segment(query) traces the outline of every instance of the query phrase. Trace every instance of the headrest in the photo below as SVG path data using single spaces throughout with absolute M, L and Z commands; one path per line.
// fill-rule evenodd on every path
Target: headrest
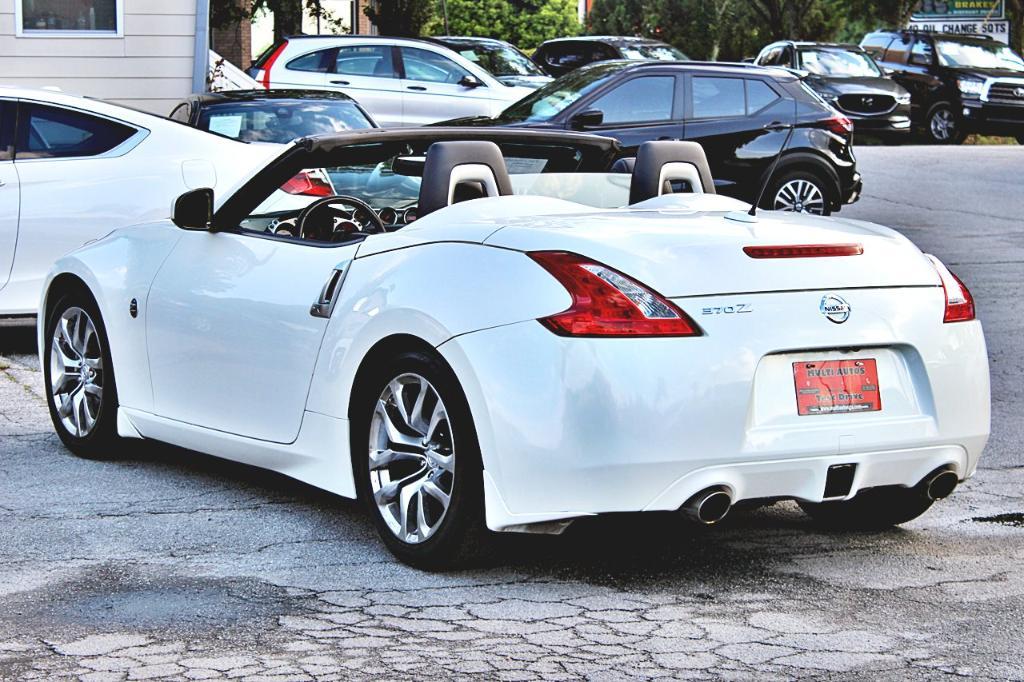
M 679 141 L 651 141 L 639 146 L 631 180 L 630 205 L 662 195 L 665 191 L 666 184 L 675 181 L 687 181 L 695 193 L 715 194 L 714 184 L 704 150 L 698 143 Z
M 614 173 L 632 174 L 634 170 L 636 161 L 635 157 L 624 157 L 616 160 L 609 169 L 609 172 Z
M 456 191 L 460 185 L 475 183 L 483 188 L 483 197 L 513 195 L 512 187 L 505 162 L 499 147 L 491 141 L 447 141 L 434 143 L 428 148 L 419 195 L 418 211 L 420 217 L 452 204 L 456 198 Z

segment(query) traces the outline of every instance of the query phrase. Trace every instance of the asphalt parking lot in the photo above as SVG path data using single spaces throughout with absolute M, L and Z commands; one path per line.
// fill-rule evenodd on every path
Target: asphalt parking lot
M 706 531 L 660 516 L 607 519 L 576 526 L 561 538 L 519 538 L 488 567 L 446 574 L 422 573 L 399 564 L 383 549 L 361 507 L 280 476 L 167 447 L 138 443 L 126 459 L 112 463 L 78 460 L 63 450 L 49 423 L 31 333 L 0 328 L 0 679 L 303 679 L 484 677 L 489 679 L 772 678 L 925 679 L 947 676 L 1024 680 L 1024 451 L 1024 346 L 1018 301 L 1024 278 L 1024 147 L 899 148 L 871 147 L 859 151 L 867 194 L 841 214 L 892 225 L 944 260 L 972 289 L 987 331 L 993 386 L 993 435 L 977 476 L 926 515 L 901 529 L 882 533 L 830 534 L 816 530 L 792 503 L 732 513 L 722 525 Z

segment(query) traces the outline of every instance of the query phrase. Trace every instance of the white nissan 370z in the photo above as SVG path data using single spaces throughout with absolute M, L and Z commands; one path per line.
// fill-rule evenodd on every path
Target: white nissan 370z
M 877 528 L 910 521 L 973 474 L 990 431 L 989 376 L 984 338 L 969 290 L 945 266 L 890 229 L 858 221 L 765 211 L 751 217 L 744 203 L 716 195 L 704 152 L 693 143 L 657 142 L 642 146 L 635 160 L 615 162 L 616 142 L 593 136 L 537 131 L 435 128 L 418 130 L 368 130 L 301 140 L 222 198 L 200 188 L 178 198 L 172 220 L 122 229 L 61 259 L 45 283 L 38 338 L 53 422 L 66 447 L 85 457 L 112 457 L 128 439 L 151 439 L 271 469 L 344 496 L 363 498 L 386 545 L 403 561 L 434 568 L 463 561 L 494 531 L 559 533 L 576 519 L 605 513 L 679 510 L 700 523 L 715 523 L 738 501 L 793 498 L 813 517 L 832 526 Z M 266 212 L 265 199 L 304 169 L 323 169 L 337 195 L 313 197 L 302 208 Z

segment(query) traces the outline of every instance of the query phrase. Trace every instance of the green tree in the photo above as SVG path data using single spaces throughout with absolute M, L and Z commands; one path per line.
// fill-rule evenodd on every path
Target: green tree
M 461 35 L 496 38 L 510 42 L 524 49 L 531 50 L 545 40 L 578 34 L 581 28 L 578 20 L 576 0 L 539 0 L 535 2 L 526 2 L 511 0 L 447 0 L 449 31 L 452 35 Z M 429 28 L 435 33 L 444 30 L 437 16 Z
M 378 31 L 381 35 L 391 36 L 414 37 L 421 35 L 423 29 L 434 17 L 436 9 L 434 0 L 381 0 L 366 6 L 363 11 L 377 27 Z

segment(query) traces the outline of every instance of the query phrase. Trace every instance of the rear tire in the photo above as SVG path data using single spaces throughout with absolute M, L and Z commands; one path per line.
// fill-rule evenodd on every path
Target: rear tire
M 797 501 L 802 510 L 818 524 L 826 528 L 842 530 L 881 530 L 908 522 L 920 516 L 928 510 L 933 503 L 919 489 L 894 486 L 866 489 L 850 500 L 818 503 Z
M 43 341 L 46 345 L 43 366 L 49 412 L 55 429 L 63 444 L 77 456 L 90 459 L 113 459 L 121 454 L 122 441 L 118 436 L 116 427 L 118 403 L 115 379 L 106 331 L 98 307 L 92 297 L 84 291 L 72 291 L 61 296 L 48 314 Z
M 1024 135 L 1017 135 L 1015 139 L 1019 145 L 1024 145 Z
M 819 174 L 808 170 L 794 170 L 787 172 L 783 172 L 770 186 L 763 199 L 761 209 L 808 213 L 826 216 L 831 214 L 831 201 L 832 191 Z
M 493 537 L 485 526 L 482 469 L 478 442 L 467 400 L 452 370 L 439 357 L 420 351 L 407 351 L 376 364 L 355 391 L 351 446 L 357 488 L 385 545 L 401 561 L 426 570 L 446 569 L 474 562 L 490 547 Z

